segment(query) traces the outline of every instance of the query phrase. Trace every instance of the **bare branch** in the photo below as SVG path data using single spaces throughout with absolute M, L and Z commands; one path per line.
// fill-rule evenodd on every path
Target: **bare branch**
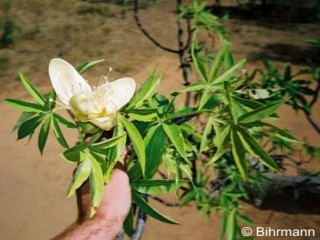
M 320 90 L 320 81 L 318 80 L 317 86 L 314 92 L 315 92 L 311 101 L 310 102 L 310 107 L 311 107 L 317 102 Z
M 147 218 L 146 214 L 139 209 L 138 214 L 137 222 L 135 232 L 132 237 L 131 240 L 140 240 L 142 237 L 144 230 Z M 145 198 L 147 199 L 147 197 L 145 194 Z
M 152 196 L 149 197 L 155 200 L 168 207 L 179 207 L 180 205 L 181 204 L 177 203 L 168 202 L 158 197 Z
M 166 47 L 161 44 L 157 41 L 144 29 L 142 25 L 139 17 L 139 13 L 138 0 L 134 0 L 133 2 L 134 6 L 134 19 L 136 24 L 143 34 L 153 43 L 158 47 L 164 50 L 172 53 L 179 54 L 179 51 L 172 49 Z

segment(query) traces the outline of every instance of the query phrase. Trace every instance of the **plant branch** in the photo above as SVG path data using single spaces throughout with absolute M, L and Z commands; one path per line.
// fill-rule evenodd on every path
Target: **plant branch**
M 318 80 L 317 86 L 314 92 L 315 92 L 311 101 L 310 102 L 310 107 L 311 107 L 317 102 L 320 91 L 320 81 Z
M 154 39 L 143 27 L 140 20 L 139 15 L 139 5 L 138 0 L 134 0 L 133 2 L 134 6 L 134 19 L 137 26 L 146 37 L 153 43 L 158 47 L 164 50 L 172 53 L 179 54 L 179 51 L 177 50 L 171 49 L 164 46 Z
M 154 196 L 151 196 L 149 197 L 155 200 L 168 207 L 178 207 L 181 205 L 178 203 L 168 202 L 158 197 Z
M 137 222 L 135 232 L 132 237 L 131 240 L 140 240 L 142 237 L 144 230 L 147 218 L 146 214 L 144 212 L 143 213 L 139 207 L 138 214 Z M 145 200 L 147 200 L 147 195 L 144 195 Z
M 178 0 L 176 1 L 176 5 L 177 17 L 178 17 L 177 22 L 177 35 L 178 45 L 179 51 L 178 51 L 180 63 L 180 69 L 181 67 L 185 86 L 189 86 L 190 84 L 189 71 L 189 65 L 186 60 L 185 55 L 185 50 L 188 45 L 189 45 L 191 36 L 190 22 L 188 21 L 187 20 L 188 28 L 188 41 L 186 45 L 184 47 L 183 34 L 183 28 L 182 19 L 179 17 L 180 7 L 182 3 L 182 0 Z M 191 93 L 187 92 L 185 101 L 185 105 L 188 107 L 190 104 L 191 97 Z
M 319 135 L 320 135 L 320 127 L 315 121 L 312 117 L 310 112 L 308 112 L 306 108 L 301 106 L 297 106 L 298 109 L 302 111 L 305 115 L 307 119 L 309 122 Z M 312 101 L 314 100 L 315 102 L 317 99 L 317 97 L 314 97 Z M 290 105 L 287 103 L 286 103 L 286 104 Z

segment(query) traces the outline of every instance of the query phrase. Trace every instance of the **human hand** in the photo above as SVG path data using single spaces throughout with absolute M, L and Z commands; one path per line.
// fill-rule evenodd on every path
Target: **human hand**
M 131 203 L 131 192 L 128 175 L 125 171 L 123 164 L 119 162 L 116 166 L 112 173 L 110 181 L 105 187 L 103 197 L 100 206 L 97 210 L 95 215 L 90 219 L 88 216 L 90 205 L 89 186 L 87 182 L 81 186 L 77 192 L 77 198 L 79 213 L 77 224 L 68 229 L 57 237 L 54 239 L 60 239 L 91 240 L 100 240 L 98 239 L 109 240 L 114 239 L 121 229 L 123 223 L 130 209 Z M 124 160 L 125 156 L 123 156 L 122 163 Z

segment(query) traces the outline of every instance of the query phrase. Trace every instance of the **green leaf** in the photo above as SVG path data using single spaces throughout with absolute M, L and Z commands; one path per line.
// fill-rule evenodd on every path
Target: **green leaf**
M 197 115 L 200 113 L 205 112 L 203 111 L 198 111 L 197 108 L 183 108 L 183 109 L 176 111 L 172 113 L 168 116 L 165 118 L 168 120 L 174 120 L 174 121 L 180 118 L 181 118 Z
M 270 168 L 270 169 L 277 170 L 279 169 L 278 165 L 276 163 L 270 156 L 260 145 L 256 140 L 243 129 L 241 127 L 237 127 L 237 131 L 239 134 L 239 136 L 243 145 L 248 152 L 254 156 L 259 158 L 261 162 Z
M 227 69 L 231 68 L 234 64 L 234 60 L 233 55 L 231 51 L 228 51 L 226 54 L 224 61 L 225 68 Z
M 242 177 L 246 182 L 247 179 L 247 164 L 245 156 L 245 150 L 240 139 L 236 130 L 232 129 L 231 132 L 232 151 L 233 157 L 237 166 Z
M 283 129 L 280 128 L 269 123 L 261 122 L 259 122 L 261 125 L 270 127 L 274 129 L 278 134 L 282 136 L 282 140 L 283 139 L 286 141 L 294 143 L 301 144 L 301 141 L 289 133 L 287 130 Z
M 106 152 L 104 152 L 98 151 L 100 150 L 104 150 L 112 147 L 118 144 L 125 139 L 126 135 L 127 134 L 122 134 L 122 135 L 114 137 L 110 139 L 108 139 L 104 141 L 93 144 L 90 146 L 89 147 L 90 150 L 99 152 L 104 153 Z
M 79 74 L 85 73 L 83 72 L 87 71 L 90 68 L 106 60 L 102 59 L 101 59 L 99 60 L 87 61 L 83 63 L 75 69 L 79 72 Z
M 150 206 L 146 200 L 142 197 L 136 191 L 132 191 L 132 196 L 133 200 L 143 212 L 156 219 L 163 222 L 171 224 L 178 224 L 177 222 L 165 216 L 160 213 L 155 209 Z
M 107 160 L 105 156 L 95 152 L 91 151 L 89 153 L 93 159 L 94 158 L 97 161 L 102 171 L 103 175 L 104 176 L 106 172 L 108 167 L 107 164 Z M 104 183 L 106 183 L 105 180 Z
M 220 49 L 215 57 L 215 58 L 210 69 L 209 76 L 209 82 L 211 82 L 217 77 L 217 73 L 218 74 L 222 64 L 223 64 L 224 59 L 229 51 L 231 46 L 230 42 L 226 41 L 222 41 L 222 48 Z
M 273 114 L 284 102 L 284 100 L 280 100 L 272 103 L 265 106 L 260 107 L 239 117 L 238 122 L 241 123 L 248 123 L 260 120 Z
M 195 190 L 193 190 L 189 192 L 182 198 L 180 202 L 181 206 L 184 206 L 185 205 L 194 199 L 197 193 Z
M 45 116 L 46 115 L 38 115 L 34 117 L 25 122 L 19 127 L 18 132 L 18 140 L 19 140 L 33 134 L 36 128 L 38 127 Z
M 202 152 L 209 146 L 207 146 L 208 142 L 208 137 L 212 130 L 213 122 L 213 118 L 214 117 L 210 116 L 203 131 L 201 139 L 199 152 L 201 153 Z
M 16 99 L 5 99 L 5 102 L 11 106 L 19 110 L 26 112 L 35 112 L 37 113 L 45 111 L 44 107 L 41 106 L 41 105 L 24 101 Z
M 46 102 L 45 103 L 45 108 L 49 110 L 53 110 L 56 106 L 56 100 L 57 96 L 54 90 L 52 89 L 49 93 L 45 94 L 44 97 Z
M 236 222 L 236 209 L 232 209 L 228 216 L 227 225 L 227 232 L 228 238 L 226 239 L 230 240 L 234 240 L 236 236 L 237 227 Z
M 54 134 L 57 140 L 61 145 L 62 146 L 65 148 L 69 148 L 68 144 L 65 138 L 62 133 L 58 123 L 58 121 L 54 114 L 52 119 L 53 119 L 52 123 L 53 121 L 52 127 Z
M 214 79 L 213 79 L 211 84 L 214 85 L 219 84 L 225 81 L 227 81 L 233 76 L 235 71 L 241 68 L 245 64 L 246 60 L 247 59 L 243 59 L 239 61 L 235 64 L 235 65 L 227 70 L 218 77 Z
M 247 113 L 248 111 L 244 106 L 237 101 L 233 100 L 235 99 L 231 97 L 230 100 L 231 101 L 230 104 L 232 111 L 232 115 L 235 120 L 236 125 L 237 124 L 238 118 L 243 115 Z
M 38 147 L 41 153 L 42 154 L 43 154 L 43 150 L 47 141 L 49 133 L 51 122 L 52 118 L 51 115 L 48 115 L 44 121 L 44 123 L 43 123 L 38 136 Z
M 133 224 L 134 218 L 134 214 L 132 206 L 131 206 L 130 210 L 123 224 L 123 228 L 126 234 L 130 237 L 134 234 L 134 222 Z
M 210 98 L 210 90 L 211 89 L 207 88 L 202 92 L 201 97 L 199 103 L 198 110 L 201 110 L 206 104 Z
M 72 181 L 70 185 L 67 193 L 67 197 L 74 195 L 75 191 L 87 180 L 91 171 L 91 160 L 88 158 L 86 158 L 78 165 L 74 174 L 73 177 Z
M 150 122 L 154 121 L 157 117 L 157 111 L 154 109 L 131 109 L 125 112 L 129 115 L 129 117 L 135 120 L 142 122 Z
M 83 144 L 78 144 L 73 147 L 68 149 L 61 154 L 61 155 L 65 160 L 73 162 L 78 162 L 82 160 L 81 157 L 81 152 L 87 147 Z
M 237 215 L 237 219 L 246 225 L 251 226 L 249 225 L 253 225 L 253 223 L 247 216 L 243 215 Z
M 219 106 L 219 105 L 222 101 L 222 97 L 219 95 L 215 93 L 213 96 L 211 93 L 211 95 L 207 100 L 202 107 L 202 111 L 212 111 L 212 109 L 218 106 Z M 212 92 L 212 89 L 211 90 Z
M 225 94 L 228 104 L 227 106 L 232 117 L 234 124 L 237 124 L 238 116 L 237 117 L 237 112 L 235 111 L 235 107 L 233 106 L 233 102 L 231 98 L 231 96 L 230 83 L 225 81 L 223 85 L 224 85 Z
M 108 183 L 110 179 L 112 171 L 118 160 L 119 160 L 123 153 L 125 149 L 126 145 L 126 136 L 122 139 L 123 140 L 109 150 L 108 157 L 107 165 L 107 169 L 104 176 L 105 183 Z M 117 119 L 117 123 L 114 129 L 113 136 L 113 138 L 121 136 L 125 134 L 126 135 L 126 133 L 124 130 L 123 124 L 118 120 Z
M 206 167 L 207 167 L 214 163 L 224 155 L 228 149 L 228 146 L 230 138 L 230 125 L 227 125 L 220 134 L 216 136 L 215 141 L 214 141 L 217 147 L 217 150 L 213 157 L 210 159 L 206 165 Z
M 197 82 L 188 86 L 185 87 L 178 91 L 178 93 L 193 92 L 194 90 L 194 92 L 202 90 L 206 88 L 207 84 L 203 82 L 199 81 L 200 82 Z
M 144 141 L 146 148 L 146 178 L 152 178 L 153 176 L 156 172 L 160 164 L 161 164 L 162 158 L 165 142 L 165 133 L 161 125 L 156 125 L 149 130 Z
M 101 168 L 99 164 L 96 159 L 91 156 L 90 158 L 91 162 L 91 171 L 89 176 L 90 194 L 91 202 L 91 206 L 94 207 L 94 208 L 99 206 L 103 196 L 104 186 L 104 182 L 103 173 Z
M 152 195 L 159 195 L 174 191 L 175 191 L 182 185 L 186 183 L 182 181 L 177 183 L 175 180 L 162 180 L 164 179 L 158 180 L 153 180 L 149 179 L 151 180 L 136 180 L 132 182 L 130 184 L 132 188 L 133 189 L 141 193 Z
M 253 100 L 246 99 L 235 96 L 230 97 L 236 102 L 250 109 L 254 109 L 265 106 L 263 103 Z
M 44 106 L 45 102 L 45 99 L 31 83 L 20 71 L 19 73 L 19 77 L 22 83 L 31 96 L 41 105 Z
M 182 133 L 179 127 L 175 124 L 171 122 L 164 122 L 162 125 L 165 132 L 168 137 L 181 156 L 188 162 L 188 160 L 186 156 L 185 141 Z
M 220 227 L 219 235 L 218 240 L 222 240 L 224 239 L 223 237 L 225 236 L 227 224 L 227 214 L 225 213 L 222 214 L 222 219 L 220 221 L 221 226 Z
M 53 113 L 54 117 L 57 121 L 63 125 L 68 128 L 77 128 L 77 125 L 69 121 L 63 117 L 55 113 Z
M 119 114 L 119 118 L 126 130 L 133 145 L 133 147 L 137 155 L 138 159 L 141 169 L 143 175 L 145 176 L 145 170 L 146 162 L 145 149 L 144 142 L 139 132 L 132 122 L 131 122 L 123 116 Z
M 200 76 L 203 81 L 207 81 L 206 70 L 204 65 L 202 61 L 198 55 L 196 54 L 195 49 L 196 48 L 198 48 L 198 44 L 195 35 L 194 36 L 191 46 L 191 54 L 194 65 L 197 71 L 197 72 Z
M 152 96 L 158 88 L 159 87 L 161 78 L 157 72 L 156 69 L 154 69 L 143 85 L 141 87 L 137 93 L 136 93 L 126 109 L 130 109 L 134 107 L 136 108 L 142 105 L 144 101 Z
M 17 129 L 25 122 L 36 116 L 37 113 L 23 112 L 22 112 L 14 126 L 12 131 L 15 131 Z

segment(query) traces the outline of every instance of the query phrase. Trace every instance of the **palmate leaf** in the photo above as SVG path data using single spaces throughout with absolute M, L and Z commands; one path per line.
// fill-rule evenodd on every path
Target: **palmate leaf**
M 101 153 L 105 153 L 106 154 L 105 150 L 112 147 L 116 145 L 125 139 L 126 135 L 127 134 L 124 134 L 108 139 L 104 141 L 96 143 L 93 144 L 88 147 L 91 151 L 93 151 Z
M 165 144 L 165 133 L 161 125 L 156 125 L 149 130 L 146 137 L 144 141 L 146 149 L 146 178 L 152 178 L 161 163 Z
M 88 152 L 90 153 L 91 157 L 93 157 L 99 164 L 103 174 L 103 176 L 105 176 L 105 172 L 106 173 L 108 168 L 107 163 L 107 162 L 106 158 L 104 154 L 100 154 L 96 152 L 92 151 Z M 107 183 L 109 182 L 103 181 L 106 183 Z
M 136 108 L 142 105 L 144 101 L 152 96 L 158 88 L 160 84 L 161 77 L 160 76 L 157 72 L 156 69 L 154 69 L 143 85 L 141 87 L 137 93 L 135 94 L 133 98 L 130 102 L 126 109 L 131 109 L 134 107 Z
M 213 125 L 213 118 L 211 115 L 208 119 L 208 120 L 202 134 L 200 145 L 199 153 L 203 152 L 206 149 L 208 141 L 208 135 L 211 133 Z
M 54 118 L 60 123 L 66 127 L 69 128 L 77 128 L 76 124 L 73 123 L 61 116 L 55 113 L 53 113 Z
M 217 150 L 213 157 L 210 159 L 206 165 L 207 167 L 211 165 L 221 158 L 228 150 L 228 145 L 230 141 L 230 129 L 231 129 L 230 125 L 227 125 L 222 131 L 220 134 L 215 137 L 214 142 L 216 144 L 217 148 Z
M 23 123 L 29 120 L 37 115 L 37 113 L 27 112 L 22 112 L 14 126 L 12 131 L 14 131 L 20 127 Z
M 44 106 L 45 104 L 45 99 L 31 83 L 20 71 L 19 73 L 19 77 L 22 83 L 28 92 L 40 105 Z
M 126 112 L 130 118 L 141 122 L 150 122 L 154 121 L 157 117 L 157 113 L 156 109 L 131 109 L 127 111 Z
M 96 159 L 91 156 L 90 155 L 91 165 L 91 171 L 89 177 L 90 192 L 91 206 L 92 206 L 91 211 L 91 216 L 94 212 L 94 208 L 99 206 L 103 196 L 104 184 L 104 179 L 102 170 L 99 164 Z
M 236 209 L 232 209 L 228 216 L 227 221 L 227 239 L 230 240 L 234 240 L 236 236 L 237 230 L 237 226 L 236 221 L 237 211 Z
M 238 126 L 236 129 L 239 135 L 241 141 L 245 149 L 251 154 L 259 159 L 262 163 L 268 167 L 273 170 L 277 170 L 280 168 L 279 167 L 276 163 L 271 157 L 260 145 L 254 138 L 245 131 L 242 127 Z
M 274 102 L 265 106 L 260 107 L 239 117 L 238 122 L 241 123 L 249 123 L 260 120 L 273 114 L 285 101 L 284 100 L 281 100 Z
M 16 99 L 5 99 L 5 102 L 11 106 L 19 110 L 26 112 L 32 112 L 39 113 L 47 110 L 42 106 L 38 104 L 34 103 L 32 103 Z
M 118 160 L 119 160 L 123 153 L 125 149 L 126 145 L 126 141 L 127 137 L 125 136 L 120 142 L 109 150 L 108 154 L 107 169 L 104 175 L 104 179 L 105 183 L 108 183 L 110 179 L 112 171 Z M 118 120 L 117 119 L 117 124 L 115 127 L 113 134 L 113 138 L 121 136 L 125 134 L 126 133 L 124 130 L 123 124 Z
M 185 195 L 181 200 L 180 202 L 181 206 L 183 206 L 190 202 L 191 201 L 196 197 L 197 193 L 197 191 L 193 189 Z
M 123 116 L 119 114 L 118 117 L 121 122 L 126 130 L 133 145 L 133 147 L 137 155 L 138 159 L 141 169 L 143 176 L 145 176 L 146 156 L 145 155 L 145 148 L 143 139 L 141 135 L 137 129 L 132 122 L 131 122 Z
M 75 69 L 79 72 L 79 74 L 85 73 L 83 72 L 87 71 L 90 68 L 106 60 L 102 59 L 101 59 L 99 60 L 87 61 L 83 63 Z
M 196 34 L 194 34 L 194 37 L 191 46 L 191 54 L 193 62 L 198 74 L 199 74 L 202 80 L 202 81 L 206 82 L 207 81 L 207 77 L 205 65 L 204 66 L 203 61 L 196 53 L 196 49 L 198 48 L 198 44 L 196 38 Z
M 188 86 L 185 87 L 178 91 L 178 93 L 183 93 L 188 92 L 199 91 L 205 89 L 207 85 L 206 83 L 200 81 L 198 82 L 197 82 Z
M 225 81 L 228 81 L 233 75 L 234 77 L 234 72 L 239 69 L 241 69 L 244 64 L 245 64 L 246 60 L 247 59 L 243 59 L 239 61 L 233 66 L 217 77 L 213 79 L 211 84 L 214 85 L 219 84 Z
M 229 50 L 226 54 L 225 58 L 224 59 L 224 65 L 226 69 L 227 69 L 231 68 L 234 64 L 234 60 L 232 52 Z
M 175 124 L 171 122 L 165 122 L 161 124 L 166 134 L 171 142 L 177 150 L 181 156 L 182 157 L 187 161 L 188 161 L 187 157 L 186 156 L 186 152 L 185 141 L 182 133 L 180 127 Z
M 33 134 L 36 128 L 38 127 L 45 116 L 46 115 L 42 114 L 34 117 L 25 122 L 19 127 L 18 132 L 18 140 L 22 139 L 28 136 Z
M 240 139 L 236 130 L 232 129 L 231 132 L 232 151 L 232 153 L 233 157 L 241 175 L 244 180 L 247 180 L 247 164 L 245 156 L 245 150 Z
M 86 158 L 78 165 L 74 174 L 73 177 L 72 181 L 70 185 L 67 193 L 67 197 L 74 195 L 75 191 L 87 180 L 91 171 L 91 160 L 88 158 Z
M 41 154 L 43 154 L 43 151 L 48 138 L 49 133 L 50 129 L 51 121 L 52 121 L 52 117 L 51 115 L 47 115 L 43 123 L 38 136 L 38 147 L 40 151 Z
M 86 145 L 81 143 L 76 145 L 75 146 L 68 149 L 61 154 L 61 157 L 65 159 L 66 161 L 75 162 L 80 162 L 82 160 L 81 157 L 82 152 L 86 149 Z
M 156 219 L 163 222 L 171 224 L 178 224 L 177 222 L 163 215 L 156 210 L 157 209 L 152 208 L 144 198 L 140 196 L 140 194 L 133 190 L 132 192 L 132 196 L 133 200 L 143 212 Z
M 69 148 L 68 144 L 63 134 L 62 133 L 60 128 L 59 125 L 57 118 L 53 114 L 52 121 L 52 126 L 53 132 L 57 140 L 61 145 L 62 146 L 65 148 Z
M 254 100 L 245 99 L 237 96 L 232 95 L 234 96 L 231 96 L 231 97 L 233 101 L 238 103 L 239 104 L 243 105 L 245 107 L 250 109 L 254 109 L 259 108 L 264 106 L 266 105 L 262 103 Z
M 167 120 L 173 120 L 174 122 L 178 120 L 179 118 L 183 118 L 191 116 L 194 116 L 199 114 L 205 111 L 198 111 L 197 108 L 183 108 L 183 109 L 176 111 L 167 116 L 166 117 Z
M 218 52 L 216 55 L 214 60 L 210 69 L 209 76 L 209 82 L 212 82 L 217 76 L 226 56 L 229 51 L 231 46 L 230 42 L 226 41 L 223 41 L 222 43 L 222 47 Z
M 182 185 L 186 183 L 187 182 L 181 181 L 177 183 L 175 180 L 162 180 L 164 179 L 159 180 L 155 180 L 149 179 L 151 180 L 136 180 L 130 183 L 131 187 L 138 192 L 151 195 L 159 195 L 175 191 Z
M 209 88 L 205 88 L 201 95 L 201 97 L 199 103 L 198 110 L 201 110 L 208 101 L 210 97 L 210 90 Z

